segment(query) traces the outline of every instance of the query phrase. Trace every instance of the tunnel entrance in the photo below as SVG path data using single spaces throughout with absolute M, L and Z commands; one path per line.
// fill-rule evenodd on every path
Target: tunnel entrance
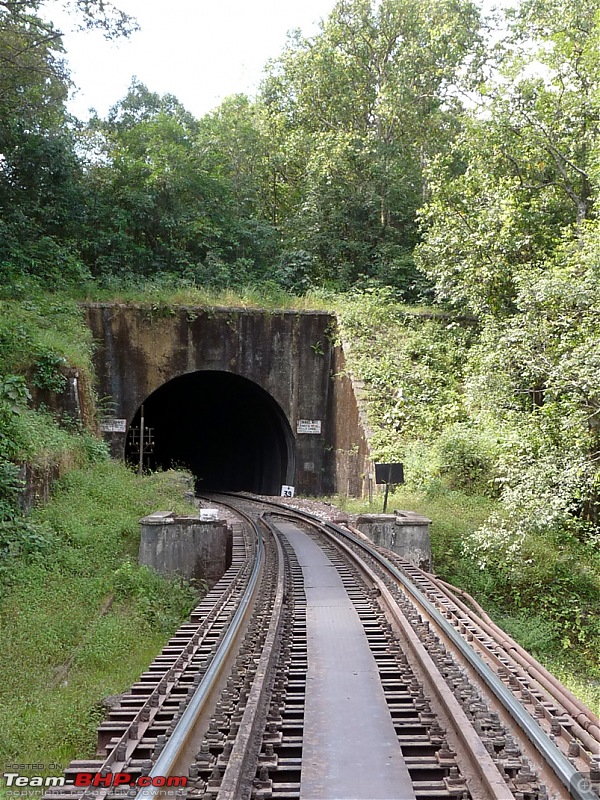
M 293 484 L 295 452 L 293 435 L 288 421 L 278 403 L 257 384 L 241 376 L 223 371 L 206 371 L 202 370 L 172 379 L 151 394 L 144 403 L 144 427 L 150 435 L 143 461 L 145 468 L 154 469 L 185 467 L 193 473 L 197 490 L 246 491 L 262 494 L 279 495 L 282 484 Z M 133 465 L 139 465 L 139 432 L 141 417 L 141 407 L 133 418 L 126 440 L 125 459 Z

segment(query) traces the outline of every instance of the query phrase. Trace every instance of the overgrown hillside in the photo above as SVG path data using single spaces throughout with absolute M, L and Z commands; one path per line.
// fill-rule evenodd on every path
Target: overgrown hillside
M 439 574 L 475 595 L 502 624 L 552 668 L 581 674 L 567 679 L 576 689 L 587 683 L 584 694 L 590 704 L 600 704 L 600 536 L 595 515 L 597 476 L 595 435 L 582 396 L 573 390 L 576 379 L 581 385 L 589 373 L 586 359 L 579 360 L 579 327 L 589 324 L 581 304 L 579 325 L 570 322 L 571 339 L 552 330 L 554 321 L 546 311 L 545 366 L 570 367 L 569 382 L 547 383 L 543 400 L 526 390 L 525 364 L 518 368 L 520 334 L 492 334 L 486 325 L 448 315 L 413 313 L 378 291 L 343 299 L 338 309 L 350 370 L 363 382 L 375 460 L 403 460 L 408 485 L 392 501 L 432 516 L 434 567 Z M 570 304 L 570 294 L 565 286 L 561 287 L 561 303 Z
M 104 715 L 101 699 L 126 689 L 162 647 L 167 637 L 188 614 L 200 589 L 166 580 L 137 565 L 139 518 L 156 509 L 187 511 L 184 476 L 169 473 L 141 478 L 108 459 L 106 447 L 95 433 L 91 362 L 91 340 L 75 301 L 40 293 L 26 301 L 0 301 L 0 632 L 4 656 L 0 665 L 0 701 L 3 711 L 0 745 L 1 763 L 65 764 L 74 757 L 95 752 L 95 726 Z M 23 464 L 28 466 L 27 475 L 38 487 L 57 479 L 51 500 L 23 514 Z M 63 392 L 69 376 L 76 369 L 82 391 L 77 415 L 63 407 Z
M 34 297 L 13 299 L 8 291 L 0 303 L 0 512 L 5 520 L 13 518 L 20 503 L 18 496 L 19 466 L 26 462 L 41 479 L 55 477 L 72 467 L 82 465 L 90 459 L 106 456 L 105 448 L 94 436 L 95 397 L 92 387 L 91 339 L 75 301 L 38 292 Z M 68 376 L 77 374 L 79 389 L 76 405 L 69 409 L 65 393 L 68 386 Z M 9 532 L 4 529 L 4 549 L 9 549 L 15 545 L 8 541 Z

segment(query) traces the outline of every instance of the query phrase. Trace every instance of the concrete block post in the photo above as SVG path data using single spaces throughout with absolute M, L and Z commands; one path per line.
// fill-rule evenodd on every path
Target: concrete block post
M 189 580 L 206 581 L 209 589 L 218 581 L 231 564 L 232 540 L 232 531 L 224 520 L 202 521 L 196 516 L 177 516 L 170 512 L 156 512 L 140 520 L 141 532 L 139 555 L 139 563 L 150 567 L 165 576 L 179 575 Z
M 430 519 L 410 511 L 397 511 L 393 514 L 367 514 L 359 515 L 355 526 L 377 545 L 386 547 L 422 569 L 429 571 L 431 567 L 431 552 L 429 531 Z

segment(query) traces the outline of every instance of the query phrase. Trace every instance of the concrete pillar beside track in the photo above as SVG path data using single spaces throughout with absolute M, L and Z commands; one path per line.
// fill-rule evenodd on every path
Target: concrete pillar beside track
M 376 545 L 386 547 L 425 571 L 429 571 L 431 567 L 431 554 L 429 528 L 431 520 L 414 512 L 404 511 L 397 511 L 393 514 L 365 514 L 357 516 L 356 527 L 370 539 Z
M 139 555 L 139 563 L 150 567 L 163 575 L 179 575 L 187 579 L 198 581 L 205 580 L 210 588 L 219 580 L 231 563 L 232 531 L 224 520 L 200 521 L 198 517 L 190 516 L 177 516 L 170 512 L 157 512 L 140 520 L 141 532 Z

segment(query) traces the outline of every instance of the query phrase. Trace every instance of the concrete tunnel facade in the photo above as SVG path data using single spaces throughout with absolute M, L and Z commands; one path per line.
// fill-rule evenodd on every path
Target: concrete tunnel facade
M 152 429 L 153 444 L 143 459 L 147 468 L 187 467 L 194 475 L 198 489 L 244 490 L 264 494 L 279 494 L 283 484 L 294 486 L 299 493 L 314 495 L 342 492 L 359 496 L 365 492 L 371 467 L 367 442 L 350 378 L 345 372 L 342 348 L 334 342 L 335 318 L 326 312 L 266 311 L 227 308 L 155 307 L 95 303 L 85 305 L 88 322 L 96 342 L 95 365 L 98 392 L 111 410 L 102 425 L 113 454 L 135 464 L 139 457 L 139 423 L 143 405 L 146 426 Z

